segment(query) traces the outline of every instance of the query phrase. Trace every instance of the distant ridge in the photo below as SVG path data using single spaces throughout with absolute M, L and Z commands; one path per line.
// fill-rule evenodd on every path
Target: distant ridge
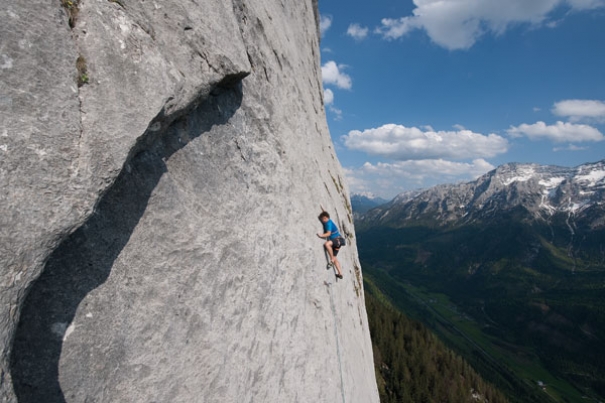
M 605 160 L 585 164 L 571 168 L 547 165 L 510 163 L 501 166 L 485 174 L 474 181 L 458 184 L 439 185 L 423 191 L 411 197 L 407 192 L 397 196 L 391 202 L 367 212 L 362 218 L 367 222 L 374 222 L 394 226 L 405 226 L 409 220 L 421 220 L 425 223 L 440 226 L 465 222 L 480 221 L 500 212 L 518 208 L 522 209 L 527 219 L 549 221 L 558 216 L 566 216 L 574 220 L 588 220 L 587 224 L 591 226 L 603 226 L 605 222 L 601 215 L 605 210 Z
M 379 206 L 388 202 L 388 200 L 378 197 L 371 193 L 363 192 L 365 193 L 351 194 L 351 200 L 352 208 L 355 214 L 362 214 L 375 207 Z

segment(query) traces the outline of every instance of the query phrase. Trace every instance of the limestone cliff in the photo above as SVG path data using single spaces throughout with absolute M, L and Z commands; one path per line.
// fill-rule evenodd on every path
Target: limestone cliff
M 190 0 L 20 0 L 6 4 L 0 11 L 0 324 L 0 394 L 4 402 L 378 402 L 368 327 L 349 199 L 325 120 L 319 64 L 318 14 L 316 0 Z M 318 239 L 320 203 L 330 212 L 350 241 L 340 254 L 345 278 L 336 282 Z

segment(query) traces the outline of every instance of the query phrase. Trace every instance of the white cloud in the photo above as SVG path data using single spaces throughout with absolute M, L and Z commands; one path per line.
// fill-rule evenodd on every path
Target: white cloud
M 327 108 L 334 114 L 334 120 L 340 121 L 341 119 L 342 121 L 342 110 L 339 109 L 331 105 Z
M 567 0 L 573 9 L 582 10 L 587 10 L 605 7 L 605 0 Z
M 424 131 L 419 128 L 413 127 L 409 128 L 404 126 L 392 124 L 387 124 L 377 128 L 369 129 L 362 131 L 354 130 L 342 137 L 346 147 L 352 150 L 357 150 L 398 160 L 418 160 L 443 158 L 456 159 L 462 159 L 490 157 L 506 152 L 508 148 L 508 141 L 504 138 L 495 134 L 484 135 L 467 130 L 451 131 L 436 131 L 430 130 Z
M 552 113 L 558 116 L 568 117 L 572 121 L 578 121 L 584 119 L 599 121 L 605 120 L 605 102 L 597 100 L 564 100 L 554 104 L 552 111 Z
M 334 99 L 334 95 L 332 90 L 328 89 L 324 89 L 324 104 L 326 105 L 330 105 L 333 103 Z
M 359 174 L 358 170 L 343 167 L 344 175 L 351 193 L 370 193 L 371 183 L 360 175 Z
M 348 28 L 347 30 L 347 34 L 356 40 L 362 40 L 366 38 L 368 34 L 369 30 L 367 27 L 362 27 L 361 25 L 357 24 L 351 24 Z
M 414 0 L 415 8 L 412 15 L 396 19 L 386 18 L 381 21 L 382 25 L 375 30 L 386 39 L 396 39 L 403 36 L 416 29 L 423 29 L 434 43 L 451 50 L 471 48 L 479 38 L 487 33 L 498 35 L 504 34 L 508 28 L 514 25 L 527 24 L 538 26 L 544 23 L 549 24 L 549 16 L 557 7 L 565 5 L 572 10 L 584 10 L 597 8 L 605 6 L 605 0 L 476 0 L 458 0 L 454 1 L 432 0 Z
M 321 15 L 320 18 L 320 33 L 322 37 L 323 37 L 326 31 L 331 27 L 332 21 L 332 16 L 326 15 Z
M 338 65 L 333 61 L 328 61 L 321 67 L 322 75 L 322 80 L 324 84 L 331 84 L 335 85 L 339 88 L 344 89 L 350 89 L 352 86 L 352 82 L 350 76 L 340 71 L 345 67 L 342 65 Z
M 430 177 L 434 178 L 453 177 L 465 177 L 471 179 L 478 177 L 495 168 L 493 165 L 483 159 L 478 159 L 474 160 L 470 163 L 462 162 L 456 162 L 440 159 L 428 159 L 424 160 L 418 160 L 400 161 L 393 163 L 384 163 L 380 162 L 375 165 L 368 162 L 365 163 L 362 168 L 365 172 L 389 176 L 402 176 L 418 180 L 422 180 Z
M 354 193 L 369 192 L 385 197 L 391 197 L 403 191 L 418 188 L 426 188 L 440 183 L 472 180 L 495 168 L 493 165 L 483 159 L 476 159 L 471 162 L 454 162 L 441 159 L 400 161 L 392 163 L 385 163 L 381 162 L 374 164 L 367 162 L 360 168 L 344 170 L 350 190 Z
M 574 142 L 597 141 L 601 141 L 605 139 L 602 133 L 597 129 L 591 126 L 582 124 L 577 124 L 559 121 L 553 125 L 546 125 L 544 122 L 540 121 L 534 124 L 522 124 L 518 126 L 512 126 L 507 132 L 513 137 L 518 137 L 525 136 L 531 140 L 540 140 L 544 139 L 559 143 L 564 142 Z
M 413 17 L 404 17 L 397 19 L 385 18 L 381 20 L 382 26 L 375 29 L 375 32 L 382 35 L 386 39 L 396 39 L 401 37 L 418 28 L 422 28 L 422 25 L 419 20 L 418 20 Z
M 576 146 L 572 144 L 567 145 L 569 146 L 563 147 L 557 147 L 553 148 L 554 153 L 555 152 L 564 151 L 583 151 L 588 149 L 588 147 L 582 147 Z

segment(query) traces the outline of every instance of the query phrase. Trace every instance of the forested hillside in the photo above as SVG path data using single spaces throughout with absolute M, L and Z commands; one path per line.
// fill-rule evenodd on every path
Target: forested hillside
M 390 306 L 376 288 L 366 281 L 366 302 L 366 306 L 368 314 L 373 347 L 375 368 L 381 403 L 422 402 L 485 402 L 496 403 L 508 401 L 502 393 L 486 382 L 459 356 L 446 347 L 422 323 L 410 319 Z
M 589 398 L 599 401 L 605 393 L 605 348 L 601 342 L 605 329 L 604 306 L 605 273 L 600 265 L 591 260 L 578 258 L 571 260 L 562 249 L 543 241 L 531 256 L 536 241 L 531 228 L 510 218 L 506 223 L 503 217 L 500 224 L 473 228 L 465 227 L 443 231 L 426 228 L 379 229 L 359 233 L 359 246 L 365 275 L 375 279 L 382 292 L 396 302 L 397 308 L 428 326 L 465 358 L 485 377 L 511 396 L 520 388 L 524 389 L 520 402 L 563 402 Z M 583 246 L 596 242 L 597 237 L 585 237 Z M 526 263 L 531 257 L 533 268 Z

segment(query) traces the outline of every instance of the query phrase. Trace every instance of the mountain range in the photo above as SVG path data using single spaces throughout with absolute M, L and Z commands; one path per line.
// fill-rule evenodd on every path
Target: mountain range
M 471 182 L 436 186 L 413 195 L 401 194 L 389 202 L 365 212 L 356 221 L 359 253 L 365 272 L 400 310 L 425 323 L 481 370 L 484 377 L 504 390 L 512 401 L 542 402 L 559 401 L 577 401 L 587 395 L 600 400 L 605 396 L 605 314 L 605 160 L 569 168 L 564 167 L 514 163 L 503 165 Z M 520 387 L 528 387 L 521 399 L 515 391 Z
M 371 193 L 357 193 L 355 194 L 351 194 L 351 204 L 355 217 L 359 217 L 371 209 L 379 206 L 388 202 L 388 200 L 376 196 Z
M 604 226 L 605 220 L 598 218 L 598 212 L 603 213 L 605 189 L 605 160 L 572 168 L 531 164 L 522 164 L 512 163 L 503 165 L 485 174 L 474 181 L 465 183 L 440 185 L 421 192 L 399 194 L 390 202 L 373 210 L 363 217 L 364 221 L 387 223 L 391 226 L 404 226 L 407 222 L 420 220 L 434 225 L 441 226 L 479 221 L 518 208 L 524 209 L 527 214 L 526 218 L 541 221 L 548 221 L 561 215 L 572 220 L 587 219 L 591 227 Z

